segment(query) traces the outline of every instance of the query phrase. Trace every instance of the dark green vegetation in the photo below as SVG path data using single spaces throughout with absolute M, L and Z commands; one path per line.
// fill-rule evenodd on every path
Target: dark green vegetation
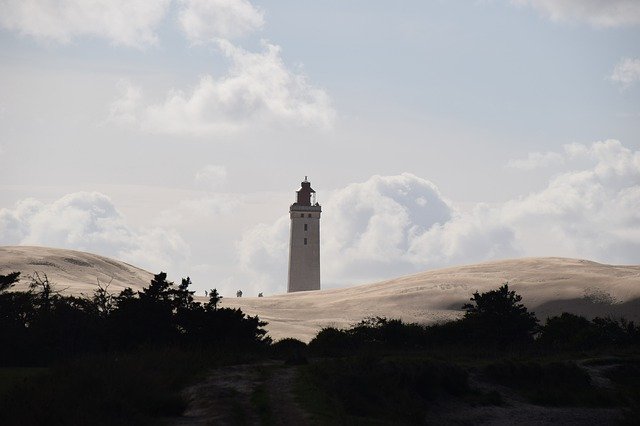
M 92 297 L 81 298 L 60 295 L 45 276 L 30 277 L 30 290 L 26 292 L 7 292 L 20 275 L 0 276 L 0 400 L 0 424 L 128 424 L 155 423 L 155 419 L 180 415 L 187 405 L 180 393 L 184 386 L 212 367 L 255 360 L 268 350 L 271 339 L 265 338 L 264 322 L 255 317 L 248 317 L 239 310 L 218 308 L 218 292 L 212 291 L 208 304 L 194 302 L 188 277 L 177 286 L 166 280 L 166 274 L 160 273 L 154 277 L 149 286 L 138 292 L 126 289 L 117 295 L 110 295 L 105 287 L 99 287 Z
M 212 289 L 208 304 L 194 302 L 188 277 L 177 286 L 166 280 L 166 274 L 159 273 L 143 291 L 125 290 L 113 296 L 100 286 L 92 297 L 79 298 L 60 295 L 45 277 L 33 276 L 29 292 L 9 292 L 18 275 L 0 276 L 0 424 L 154 424 L 180 415 L 187 408 L 183 388 L 202 379 L 216 367 L 253 362 L 245 371 L 258 371 L 256 386 L 250 392 L 251 415 L 243 404 L 228 404 L 228 413 L 238 425 L 256 418 L 263 424 L 278 424 L 277 417 L 286 398 L 274 402 L 273 385 L 287 387 L 287 380 L 273 380 L 275 375 L 296 372 L 294 394 L 316 424 L 422 424 L 436 420 L 445 406 L 457 411 L 490 405 L 508 407 L 514 400 L 550 407 L 616 407 L 622 409 L 631 425 L 640 412 L 640 327 L 630 322 L 608 318 L 587 319 L 567 313 L 547 320 L 543 326 L 522 304 L 520 296 L 505 285 L 493 291 L 473 295 L 461 320 L 426 326 L 382 318 L 368 318 L 348 329 L 323 328 L 308 345 L 293 338 L 272 343 L 265 335 L 264 323 L 237 310 L 218 308 L 219 294 Z M 263 363 L 269 358 L 281 361 L 285 366 L 278 368 Z
M 298 385 L 302 400 L 321 424 L 424 424 L 426 419 L 437 420 L 441 404 L 457 404 L 458 409 L 487 405 L 505 406 L 514 399 L 537 405 L 553 407 L 621 407 L 627 410 L 627 418 L 632 420 L 640 405 L 640 380 L 634 380 L 640 372 L 640 327 L 624 320 L 597 318 L 591 321 L 568 313 L 550 319 L 543 325 L 520 303 L 522 299 L 505 284 L 499 289 L 482 294 L 474 293 L 471 303 L 464 306 L 465 316 L 461 320 L 440 324 L 425 326 L 380 318 L 370 318 L 345 330 L 325 327 L 309 344 L 310 356 L 325 358 L 303 369 Z M 602 373 L 589 366 L 603 358 L 611 368 Z M 610 383 L 594 383 L 595 374 L 610 377 Z M 612 362 L 610 354 L 618 354 Z
M 314 389 L 308 400 L 314 402 L 312 407 L 320 423 L 335 424 L 343 424 L 361 420 L 377 420 L 386 423 L 405 424 L 416 423 L 423 419 L 430 402 L 442 397 L 463 397 L 471 394 L 468 381 L 468 372 L 454 364 L 424 360 L 400 359 L 387 359 L 365 356 L 322 360 L 307 367 L 302 376 L 303 385 Z

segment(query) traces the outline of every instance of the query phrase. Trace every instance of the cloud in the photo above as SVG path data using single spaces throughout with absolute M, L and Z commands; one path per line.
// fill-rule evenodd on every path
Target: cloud
M 6 245 L 38 245 L 67 248 L 97 253 L 117 258 L 153 271 L 173 267 L 185 261 L 189 254 L 189 247 L 176 232 L 170 229 L 157 227 L 135 230 L 131 229 L 108 197 L 98 192 L 76 192 L 64 196 L 50 203 L 44 203 L 32 198 L 20 201 L 12 208 L 0 208 L 0 241 Z
M 640 250 L 640 151 L 632 151 L 614 139 L 590 144 L 573 144 L 565 146 L 564 152 L 556 154 L 570 170 L 555 176 L 542 190 L 495 205 L 480 203 L 469 211 L 459 211 L 443 198 L 435 186 L 425 179 L 409 174 L 394 176 L 375 176 L 362 183 L 352 184 L 331 193 L 323 206 L 321 255 L 323 285 L 340 286 L 369 282 L 438 267 L 511 257 L 530 256 L 562 256 L 584 258 L 611 263 L 638 263 Z M 248 231 L 239 247 L 239 256 L 245 260 L 244 266 L 264 283 L 279 291 L 285 291 L 288 246 L 288 216 L 270 225 L 263 224 Z M 582 168 L 573 168 L 580 163 Z
M 214 189 L 222 185 L 226 181 L 227 175 L 227 171 L 224 166 L 216 165 L 206 165 L 196 173 L 195 177 L 195 181 L 197 185 L 204 187 L 208 189 Z
M 395 176 L 374 176 L 364 182 L 352 184 L 331 193 L 323 207 L 321 251 L 323 282 L 335 286 L 375 280 L 419 271 L 430 265 L 440 265 L 464 256 L 458 246 L 465 245 L 467 251 L 476 250 L 475 254 L 466 252 L 466 259 L 483 260 L 491 254 L 499 255 L 513 252 L 508 241 L 495 241 L 490 238 L 494 233 L 509 233 L 497 225 L 487 230 L 477 223 L 478 219 L 456 219 L 457 213 L 431 182 L 408 173 Z M 261 224 L 247 231 L 238 246 L 238 256 L 242 261 L 242 266 L 264 288 L 282 292 L 286 290 L 288 247 L 289 217 L 285 215 L 271 225 Z
M 193 43 L 198 44 L 211 41 L 219 38 L 230 39 L 242 36 L 261 28 L 264 24 L 264 13 L 245 0 L 180 0 L 181 8 L 179 12 L 179 23 L 187 38 Z
M 553 21 L 561 22 L 582 21 L 596 27 L 617 27 L 635 25 L 640 25 L 640 3 L 636 0 L 511 0 L 512 3 L 522 5 L 528 5 L 534 8 Z
M 249 294 L 256 294 L 262 290 L 272 294 L 286 292 L 287 283 L 289 219 L 288 215 L 280 218 L 274 223 L 270 225 L 264 224 L 259 224 L 244 232 L 236 247 L 240 266 L 237 275 L 233 280 L 243 289 L 249 290 Z
M 323 258 L 327 260 L 329 278 L 355 279 L 362 276 L 364 271 L 370 277 L 391 273 L 410 270 L 415 260 L 414 245 L 418 238 L 433 227 L 445 223 L 451 219 L 453 211 L 450 205 L 443 199 L 438 190 L 432 183 L 411 174 L 406 173 L 398 176 L 374 176 L 363 183 L 352 184 L 332 194 L 325 204 L 324 208 L 325 212 L 322 226 L 325 231 L 323 241 Z
M 78 37 L 95 37 L 108 40 L 115 45 L 119 45 L 139 48 L 157 43 L 156 30 L 168 10 L 169 0 L 146 1 L 142 0 L 96 0 L 92 1 L 74 0 L 0 0 L 0 25 L 8 30 L 43 41 L 51 41 L 59 43 L 67 43 Z
M 187 92 L 180 90 L 171 91 L 163 103 L 143 105 L 138 96 L 139 89 L 131 87 L 121 87 L 122 95 L 110 106 L 111 120 L 118 123 L 137 122 L 142 130 L 152 133 L 164 133 L 178 135 L 204 136 L 234 132 L 251 127 L 276 124 L 328 128 L 332 126 L 335 114 L 328 96 L 324 91 L 311 85 L 304 75 L 291 72 L 281 59 L 279 46 L 263 42 L 264 51 L 256 53 L 247 51 L 224 40 L 218 40 L 217 44 L 220 50 L 232 63 L 226 75 L 217 79 L 210 75 L 203 76 L 194 88 Z
M 640 80 L 640 59 L 636 58 L 623 58 L 615 67 L 610 77 L 611 80 L 620 84 L 624 88 L 628 88 Z
M 592 165 L 585 169 L 567 172 L 552 179 L 546 189 L 521 199 L 509 201 L 502 208 L 502 220 L 508 223 L 516 231 L 519 242 L 528 253 L 537 255 L 553 252 L 558 254 L 581 257 L 616 263 L 637 263 L 640 250 L 640 178 L 640 151 L 631 151 L 615 139 L 588 145 L 573 145 L 569 155 L 590 160 Z
M 526 159 L 512 159 L 508 161 L 507 167 L 528 171 L 551 166 L 556 165 L 560 165 L 564 163 L 564 158 L 561 154 L 554 152 L 547 152 L 543 153 L 537 152 L 529 153 Z

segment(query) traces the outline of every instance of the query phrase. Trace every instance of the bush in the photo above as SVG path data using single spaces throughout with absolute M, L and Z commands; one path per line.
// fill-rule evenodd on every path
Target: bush
M 558 350 L 576 350 L 593 349 L 602 347 L 628 345 L 640 343 L 640 328 L 635 326 L 633 322 L 629 322 L 624 319 L 618 320 L 607 318 L 596 318 L 590 321 L 583 317 L 568 313 L 563 313 L 559 316 L 548 318 L 544 327 L 542 327 L 538 341 L 541 345 Z
M 334 357 L 345 356 L 353 354 L 356 347 L 354 339 L 352 337 L 347 331 L 338 329 L 333 327 L 323 328 L 309 343 L 309 350 L 314 355 L 322 357 Z
M 428 408 L 428 402 L 440 398 L 454 396 L 461 396 L 469 392 L 467 371 L 451 364 L 420 361 L 381 360 L 373 357 L 350 358 L 326 360 L 309 366 L 307 372 L 310 384 L 320 390 L 328 411 L 337 418 L 330 419 L 329 422 L 348 423 L 357 423 L 357 419 L 373 419 L 400 424 L 421 423 Z
M 193 292 L 188 289 L 191 282 L 187 277 L 177 286 L 166 280 L 166 274 L 162 272 L 154 276 L 149 286 L 137 292 L 127 289 L 115 296 L 108 294 L 105 287 L 100 286 L 91 299 L 60 295 L 45 275 L 32 277 L 28 292 L 5 292 L 18 277 L 17 273 L 0 277 L 0 343 L 4 349 L 0 353 L 0 366 L 7 365 L 47 366 L 57 361 L 92 353 L 172 346 L 187 348 L 215 347 L 224 345 L 238 348 L 259 350 L 265 348 L 271 342 L 262 326 L 267 325 L 257 317 L 248 316 L 238 309 L 218 309 L 218 293 L 212 290 L 210 302 L 204 305 L 193 300 Z
M 303 342 L 294 338 L 284 338 L 272 344 L 270 349 L 271 355 L 277 359 L 284 360 L 286 364 L 295 365 L 306 364 L 308 355 L 308 346 Z
M 521 303 L 522 297 L 514 291 L 510 291 L 507 282 L 498 289 L 483 293 L 475 292 L 470 300 L 473 303 L 463 305 L 462 309 L 466 311 L 463 321 L 468 325 L 472 333 L 469 337 L 477 344 L 486 345 L 496 344 L 503 347 L 525 343 L 533 341 L 533 336 L 537 331 L 538 321 L 533 312 L 528 312 L 527 308 Z

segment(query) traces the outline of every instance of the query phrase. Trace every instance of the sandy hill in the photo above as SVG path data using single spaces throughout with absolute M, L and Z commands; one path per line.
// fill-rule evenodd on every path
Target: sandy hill
M 384 316 L 390 318 L 401 318 L 406 321 L 425 323 L 455 318 L 461 315 L 460 306 L 470 298 L 473 292 L 491 290 L 506 282 L 523 296 L 523 302 L 542 319 L 566 311 L 589 316 L 621 316 L 640 321 L 640 266 L 613 266 L 582 260 L 559 258 L 525 258 L 434 270 L 382 282 L 354 287 L 279 295 L 260 298 L 224 298 L 222 304 L 226 307 L 238 307 L 269 322 L 267 327 L 274 338 L 293 337 L 308 340 L 323 326 L 349 326 L 368 316 Z M 19 270 L 25 276 L 37 271 L 46 273 L 51 280 L 68 292 L 91 294 L 99 278 L 102 283 L 112 280 L 110 291 L 117 292 L 125 287 L 140 288 L 150 282 L 151 273 L 119 261 L 88 253 L 59 249 L 20 246 L 16 247 L 0 247 L 0 275 Z
M 29 282 L 28 276 L 33 276 L 36 272 L 41 275 L 46 274 L 50 282 L 54 283 L 57 289 L 65 289 L 65 293 L 76 295 L 84 294 L 91 295 L 96 287 L 99 280 L 103 284 L 109 283 L 109 292 L 116 293 L 127 287 L 135 289 L 140 289 L 149 283 L 154 274 L 128 264 L 99 255 L 71 250 L 44 247 L 28 246 L 9 246 L 0 248 L 0 274 L 5 274 L 16 271 L 21 272 L 20 280 L 15 289 L 26 290 Z

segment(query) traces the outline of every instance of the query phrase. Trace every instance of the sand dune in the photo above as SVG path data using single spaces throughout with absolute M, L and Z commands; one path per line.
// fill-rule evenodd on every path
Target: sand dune
M 146 271 L 123 262 L 94 254 L 78 251 L 45 247 L 27 246 L 7 246 L 0 248 L 0 274 L 5 274 L 15 271 L 21 272 L 21 279 L 15 288 L 19 290 L 26 290 L 29 282 L 28 276 L 33 276 L 36 272 L 41 275 L 46 274 L 50 282 L 54 283 L 57 289 L 63 289 L 66 294 L 78 295 L 83 294 L 91 295 L 96 287 L 99 280 L 103 284 L 109 283 L 109 291 L 116 293 L 127 287 L 139 289 L 148 284 L 154 275 Z
M 566 311 L 590 317 L 608 315 L 640 320 L 640 266 L 613 266 L 582 260 L 559 258 L 525 258 L 434 270 L 368 285 L 263 297 L 223 298 L 222 305 L 226 307 L 238 307 L 269 322 L 268 329 L 273 338 L 292 337 L 308 340 L 323 326 L 349 326 L 368 316 L 383 316 L 413 322 L 426 323 L 454 318 L 461 315 L 460 306 L 468 300 L 474 291 L 487 291 L 507 282 L 524 297 L 522 301 L 542 319 Z M 36 271 L 45 272 L 53 282 L 70 293 L 91 294 L 99 278 L 103 283 L 112 279 L 110 290 L 116 292 L 127 286 L 136 289 L 148 284 L 153 274 L 127 264 L 97 255 L 69 250 L 23 246 L 17 247 L 0 247 L 0 275 L 16 270 L 28 275 Z
M 274 337 L 291 336 L 306 340 L 313 336 L 319 328 L 330 325 L 345 326 L 355 323 L 367 316 L 383 316 L 413 322 L 426 323 L 460 317 L 460 306 L 467 302 L 474 291 L 487 291 L 498 287 L 505 281 L 523 297 L 523 302 L 542 319 L 566 311 L 590 317 L 608 315 L 640 320 L 640 266 L 613 266 L 588 261 L 562 258 L 527 258 L 489 262 L 475 265 L 434 270 L 382 282 L 348 288 L 289 294 L 262 298 L 222 299 L 225 306 L 242 308 L 247 313 L 256 314 L 270 322 L 271 333 Z

